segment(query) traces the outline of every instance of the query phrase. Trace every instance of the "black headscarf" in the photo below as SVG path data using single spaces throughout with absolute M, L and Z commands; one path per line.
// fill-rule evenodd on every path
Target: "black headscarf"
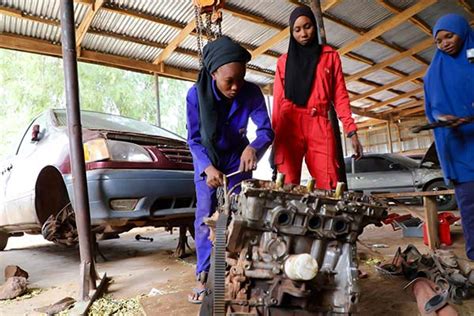
M 201 142 L 207 149 L 209 157 L 214 165 L 218 164 L 219 157 L 215 148 L 215 143 L 217 139 L 216 130 L 217 130 L 218 112 L 216 106 L 216 100 L 213 91 L 211 74 L 223 65 L 233 62 L 238 62 L 247 63 L 251 58 L 250 53 L 240 45 L 236 43 L 226 36 L 222 36 L 206 45 L 203 50 L 203 66 L 199 74 L 198 79 L 196 84 L 199 104 L 200 124 Z
M 300 6 L 293 10 L 290 16 L 289 22 L 290 28 L 290 38 L 285 71 L 285 97 L 290 100 L 295 104 L 299 106 L 306 106 L 316 74 L 315 73 L 321 51 L 321 46 L 318 41 L 317 30 L 317 26 L 314 14 L 308 6 Z M 313 41 L 304 46 L 299 44 L 293 36 L 293 26 L 299 16 L 306 16 L 311 20 L 316 29 L 316 33 Z

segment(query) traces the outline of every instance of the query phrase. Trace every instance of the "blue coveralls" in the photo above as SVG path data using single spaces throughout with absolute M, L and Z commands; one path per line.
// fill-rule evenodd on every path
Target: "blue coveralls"
M 257 151 L 257 158 L 261 158 L 273 139 L 273 133 L 262 93 L 259 87 L 252 83 L 246 82 L 229 107 L 219 96 L 216 90 L 215 80 L 213 83 L 214 96 L 217 100 L 218 114 L 216 149 L 219 155 L 219 165 L 214 166 L 224 174 L 232 173 L 239 168 L 241 154 L 249 143 L 247 136 L 247 128 L 250 117 L 257 127 L 256 138 L 250 145 Z M 203 219 L 210 216 L 214 211 L 217 203 L 216 190 L 207 185 L 204 170 L 212 164 L 206 149 L 201 143 L 199 110 L 198 97 L 196 87 L 192 86 L 188 92 L 187 99 L 187 116 L 188 144 L 192 154 L 195 174 L 194 178 L 197 198 L 197 205 L 195 217 L 195 241 L 197 256 L 197 262 L 196 275 L 209 271 L 212 246 L 209 236 L 209 228 L 203 223 Z M 251 178 L 251 172 L 237 175 L 229 179 L 229 188 L 245 179 Z

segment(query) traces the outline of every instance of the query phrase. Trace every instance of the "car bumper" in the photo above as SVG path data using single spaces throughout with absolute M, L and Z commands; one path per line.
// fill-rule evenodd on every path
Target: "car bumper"
M 86 172 L 91 218 L 92 224 L 102 224 L 115 221 L 119 223 L 140 220 L 157 220 L 161 218 L 194 216 L 195 206 L 195 191 L 193 179 L 194 173 L 190 171 L 185 171 L 146 169 L 97 169 Z M 111 200 L 137 199 L 136 206 L 132 209 L 116 210 L 111 205 Z M 72 176 L 67 174 L 64 178 L 71 200 L 73 196 Z

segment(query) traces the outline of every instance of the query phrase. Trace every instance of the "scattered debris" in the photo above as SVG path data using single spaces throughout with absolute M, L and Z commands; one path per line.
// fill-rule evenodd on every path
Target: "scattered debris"
M 66 310 L 67 310 L 72 306 L 73 306 L 76 301 L 74 298 L 68 297 L 66 297 L 53 304 L 35 309 L 35 311 L 49 315 L 54 315 Z
M 153 242 L 154 239 L 150 237 L 146 237 L 142 236 L 139 234 L 138 233 L 135 237 L 135 238 L 137 241 L 144 240 L 148 241 Z
M 375 266 L 379 265 L 382 261 L 379 259 L 375 258 L 371 258 L 367 260 L 366 259 L 365 263 L 370 266 Z
M 164 291 L 154 288 L 152 288 L 148 294 L 149 297 L 153 296 L 164 295 L 165 293 Z
M 14 276 L 7 279 L 5 283 L 1 286 L 0 287 L 0 300 L 4 300 L 13 299 L 27 292 L 27 279 L 23 277 L 18 277 Z
M 115 299 L 109 295 L 107 295 L 95 301 L 91 306 L 89 310 L 89 316 L 98 316 L 121 315 L 132 315 L 136 316 L 145 314 L 139 301 L 141 296 L 129 299 Z
M 370 247 L 375 248 L 389 248 L 389 246 L 385 244 L 374 244 Z
M 409 280 L 413 280 L 420 277 L 429 279 L 442 291 L 447 291 L 448 298 L 455 303 L 461 303 L 462 300 L 467 298 L 474 289 L 474 270 L 467 264 L 455 256 L 452 252 L 445 250 L 437 250 L 433 253 L 426 254 L 422 255 L 415 246 L 409 244 L 403 252 L 399 247 L 392 262 L 377 267 L 378 271 L 388 275 L 402 275 Z
M 419 311 L 421 315 L 436 315 L 453 316 L 457 316 L 458 314 L 454 308 L 448 302 L 449 298 L 449 294 L 447 290 L 443 290 L 433 282 L 425 278 L 421 277 L 415 279 L 405 286 L 405 289 L 411 287 L 412 292 L 415 297 Z
M 11 277 L 23 277 L 27 280 L 29 276 L 27 272 L 22 269 L 18 266 L 14 265 L 7 265 L 4 272 L 5 280 L 6 281 Z

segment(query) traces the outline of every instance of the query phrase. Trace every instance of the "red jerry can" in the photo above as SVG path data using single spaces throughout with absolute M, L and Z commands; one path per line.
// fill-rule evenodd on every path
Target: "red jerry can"
M 460 218 L 456 216 L 450 212 L 442 212 L 438 214 L 439 225 L 438 226 L 438 235 L 440 243 L 449 246 L 452 244 L 450 229 L 450 226 Z M 426 223 L 423 223 L 423 236 L 424 244 L 428 246 L 428 238 L 427 234 Z

